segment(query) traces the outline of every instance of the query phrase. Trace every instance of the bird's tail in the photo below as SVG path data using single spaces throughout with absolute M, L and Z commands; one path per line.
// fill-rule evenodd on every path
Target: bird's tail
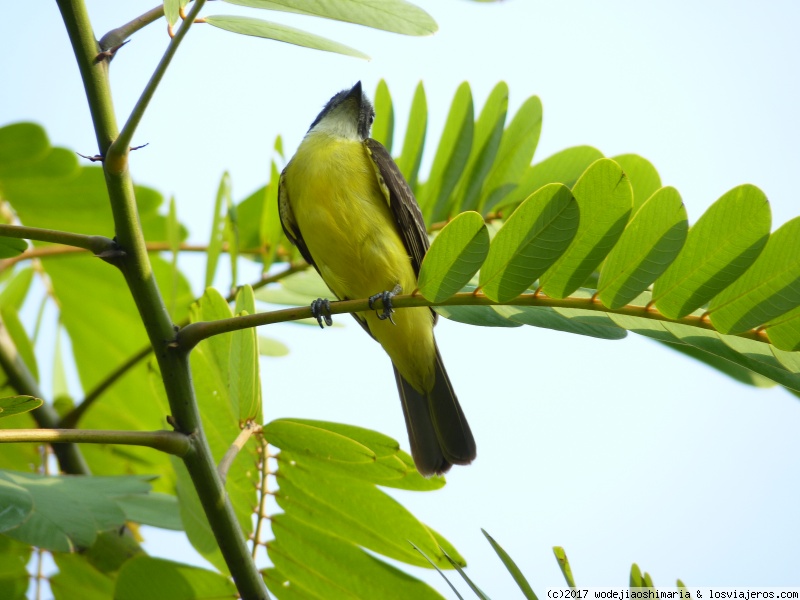
M 466 465 L 476 458 L 476 446 L 469 426 L 450 382 L 437 347 L 436 351 L 435 382 L 431 391 L 426 394 L 419 393 L 408 381 L 404 380 L 395 366 L 395 376 L 406 422 L 413 459 L 419 472 L 425 476 L 446 473 L 452 464 Z

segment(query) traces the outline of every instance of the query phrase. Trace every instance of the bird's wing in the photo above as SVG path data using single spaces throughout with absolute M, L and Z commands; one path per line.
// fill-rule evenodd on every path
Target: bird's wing
M 383 191 L 391 210 L 398 229 L 411 259 L 414 270 L 418 276 L 422 261 L 429 247 L 429 241 L 423 217 L 420 209 L 410 187 L 386 148 L 379 141 L 369 138 L 364 141 L 365 147 L 371 159 Z
M 291 242 L 296 246 L 307 263 L 311 265 L 319 272 L 319 270 L 312 257 L 296 223 L 289 199 L 284 179 L 286 170 L 284 169 L 280 176 L 278 192 L 278 202 L 279 216 L 283 230 Z

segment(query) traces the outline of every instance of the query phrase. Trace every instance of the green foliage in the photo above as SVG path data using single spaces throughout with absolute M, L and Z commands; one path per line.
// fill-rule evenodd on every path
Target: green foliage
M 223 15 L 214 15 L 205 18 L 205 22 L 215 27 L 235 33 L 278 41 L 308 48 L 341 54 L 363 59 L 369 59 L 367 55 L 346 45 L 291 27 L 250 17 Z
M 35 409 L 43 404 L 43 400 L 30 396 L 14 396 L 12 397 L 0 398 L 0 418 L 3 418 L 18 414 L 24 413 Z
M 559 184 L 552 184 L 543 187 L 529 197 L 509 219 L 506 224 L 495 236 L 480 275 L 480 287 L 488 297 L 498 302 L 507 302 L 526 290 L 531 284 L 545 273 L 570 245 L 579 227 L 579 209 L 575 198 L 568 188 Z
M 438 28 L 431 16 L 418 7 L 403 0 L 383 0 L 379 3 L 369 0 L 338 0 L 334 1 L 294 0 L 225 0 L 229 3 L 251 8 L 286 12 L 357 24 L 376 29 L 408 35 L 420 36 L 433 34 Z M 215 15 L 206 17 L 203 21 L 213 26 L 235 33 L 269 39 L 308 48 L 337 53 L 358 58 L 369 59 L 367 55 L 350 47 L 299 29 L 251 17 Z M 173 0 L 165 10 L 170 23 L 174 24 L 177 19 L 177 2 Z
M 435 238 L 423 261 L 419 274 L 418 283 L 420 293 L 429 300 L 436 302 L 444 300 L 450 297 L 466 285 L 475 274 L 485 260 L 489 247 L 489 234 L 479 213 L 468 211 L 457 216 L 440 235 Z
M 492 90 L 478 114 L 469 84 L 458 87 L 439 143 L 426 181 L 419 181 L 428 121 L 425 89 L 418 85 L 397 163 L 417 195 L 430 228 L 438 232 L 421 267 L 418 295 L 433 303 L 464 303 L 436 307 L 444 317 L 481 326 L 518 327 L 528 325 L 610 340 L 623 339 L 629 331 L 652 338 L 750 385 L 779 384 L 800 393 L 800 220 L 791 221 L 770 235 L 770 210 L 762 192 L 749 184 L 729 191 L 690 228 L 679 192 L 663 185 L 653 164 L 633 153 L 610 158 L 588 145 L 570 148 L 533 163 L 543 120 L 539 98 L 527 98 L 507 123 L 509 90 L 502 81 Z M 395 439 L 354 426 L 299 419 L 277 419 L 264 424 L 258 354 L 285 355 L 287 348 L 249 328 L 208 338 L 191 352 L 191 371 L 202 422 L 191 434 L 196 449 L 206 443 L 215 464 L 230 458 L 217 504 L 227 503 L 243 537 L 258 546 L 267 519 L 273 539 L 265 544 L 272 566 L 263 573 L 268 587 L 279 598 L 440 598 L 436 591 L 380 558 L 442 570 L 457 569 L 479 597 L 488 597 L 466 577 L 459 551 L 381 488 L 431 492 L 445 485 L 442 477 L 422 478 Z M 34 546 L 52 552 L 59 572 L 51 578 L 55 598 L 234 598 L 238 592 L 228 576 L 230 540 L 220 539 L 208 519 L 197 483 L 183 461 L 146 448 L 88 445 L 80 449 L 93 476 L 42 476 L 24 472 L 40 465 L 34 445 L 14 445 L 1 454 L 0 489 L 0 597 L 23 598 L 27 584 L 26 566 Z M 123 277 L 109 262 L 71 253 L 36 267 L 50 285 L 40 307 L 52 301 L 69 344 L 84 403 L 61 402 L 61 416 L 74 416 L 79 427 L 142 431 L 164 429 L 171 411 L 164 385 L 174 374 L 160 371 L 156 360 L 137 360 L 151 344 L 168 353 L 146 330 Z M 214 321 L 258 313 L 261 301 L 299 305 L 332 294 L 312 270 L 294 273 L 258 290 L 238 284 L 237 264 L 245 254 L 267 271 L 277 261 L 300 263 L 284 238 L 277 212 L 277 184 L 284 153 L 277 139 L 268 183 L 237 203 L 227 173 L 219 185 L 207 255 L 204 295 L 196 303 L 176 259 L 185 236 L 174 200 L 166 211 L 161 193 L 143 186 L 133 187 L 145 241 L 173 253 L 169 262 L 153 252 L 147 271 L 169 295 L 170 318 L 176 323 Z M 43 130 L 30 122 L 0 127 L 0 194 L 24 225 L 111 238 L 118 228 L 109 206 L 106 174 L 100 166 L 80 166 L 70 150 L 51 147 Z M 245 7 L 323 17 L 411 35 L 431 34 L 437 26 L 425 12 L 403 1 L 234 0 Z M 40 369 L 31 336 L 17 314 L 30 299 L 34 270 L 24 264 L 0 274 L 0 316 L 22 373 L 35 383 Z M 192 544 L 219 572 L 143 556 L 125 523 L 185 530 Z M 250 17 L 210 16 L 203 21 L 217 28 L 360 57 L 362 52 L 302 31 Z M 20 414 L 42 403 L 32 395 L 13 390 L 10 377 L 0 411 L 4 431 L 34 426 L 33 414 Z M 373 134 L 392 151 L 395 112 L 388 86 L 382 81 L 374 98 L 379 112 Z M 227 299 L 212 287 L 223 251 L 230 255 L 235 293 Z M 487 534 L 489 541 L 527 598 L 537 597 L 510 556 Z M 54 395 L 66 395 L 67 368 L 58 337 L 54 363 Z M 24 239 L 1 238 L 0 258 L 14 258 L 28 247 Z M 163 9 L 171 26 L 177 24 L 186 0 L 169 0 Z M 564 551 L 553 548 L 568 585 L 575 586 Z M 633 565 L 630 584 L 653 586 L 650 577 Z M 267 493 L 278 503 L 262 512 Z M 41 410 L 53 410 L 54 397 Z
M 173 600 L 177 598 L 188 600 L 213 600 L 237 597 L 236 588 L 228 578 L 214 572 L 199 568 L 170 561 L 143 556 L 139 556 L 127 562 L 120 572 L 114 590 L 114 600 L 138 600 L 145 598 L 156 600 Z
M 7 536 L 34 546 L 58 552 L 70 552 L 91 547 L 101 532 L 122 527 L 126 521 L 134 518 L 147 525 L 148 511 L 153 508 L 146 500 L 121 505 L 116 502 L 118 498 L 145 495 L 151 487 L 143 477 L 95 477 L 81 476 L 53 478 L 18 472 L 0 471 L 0 488 L 4 509 L 0 524 L 0 529 Z M 131 509 L 130 513 L 126 512 L 125 506 Z

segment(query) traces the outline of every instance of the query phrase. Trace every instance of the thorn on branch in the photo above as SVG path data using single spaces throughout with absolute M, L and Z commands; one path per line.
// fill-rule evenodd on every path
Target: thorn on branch
M 99 154 L 91 156 L 84 155 L 80 153 L 76 152 L 77 155 L 88 160 L 92 162 L 103 162 L 105 158 L 101 155 Z
M 110 62 L 114 57 L 118 50 L 126 44 L 130 42 L 130 40 L 125 41 L 106 50 L 102 51 L 95 56 L 94 62 L 97 63 L 104 61 Z
M 92 156 L 84 155 L 78 152 L 76 152 L 77 155 L 92 162 L 104 162 L 105 158 L 102 154 L 97 154 Z M 149 142 L 138 146 L 129 147 L 129 151 L 134 151 L 145 147 L 149 145 Z

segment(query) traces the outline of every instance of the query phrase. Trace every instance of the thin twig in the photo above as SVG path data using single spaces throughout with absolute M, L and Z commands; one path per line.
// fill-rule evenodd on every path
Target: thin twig
M 35 240 L 45 242 L 56 243 L 84 249 L 97 254 L 107 252 L 116 246 L 115 242 L 109 238 L 102 236 L 92 236 L 63 231 L 16 225 L 0 224 L 0 236 L 4 237 Z
M 191 449 L 192 444 L 190 436 L 174 431 L 153 431 L 147 432 L 135 431 L 50 429 L 12 429 L 0 430 L 0 443 L 45 443 L 49 444 L 72 443 L 82 443 L 131 445 L 148 447 L 178 456 L 185 456 Z
M 153 73 L 116 140 L 112 144 L 105 157 L 113 159 L 109 165 L 107 160 L 107 169 L 117 170 L 126 168 L 127 161 L 118 162 L 116 157 L 123 157 L 128 153 L 133 136 L 158 86 L 178 48 L 196 18 L 202 9 L 206 0 L 196 0 L 188 13 L 187 17 L 171 40 L 162 58 Z
M 0 261 L 0 272 L 22 261 L 37 258 L 47 258 L 72 255 L 72 254 L 84 252 L 83 248 L 57 244 L 50 246 L 42 246 L 30 248 L 19 255 Z M 179 252 L 207 252 L 209 245 L 201 244 L 192 244 L 184 243 L 179 246 Z M 146 242 L 147 252 L 159 252 L 172 250 L 168 242 Z M 248 248 L 237 251 L 241 255 L 259 255 L 264 252 L 264 248 Z M 229 248 L 227 242 L 221 247 L 221 252 L 228 252 Z M 307 266 L 303 263 L 297 263 L 300 271 Z
M 100 48 L 104 51 L 119 45 L 136 32 L 146 26 L 156 21 L 164 15 L 163 3 L 159 5 L 121 26 L 111 30 L 102 37 L 99 42 Z
M 266 500 L 269 494 L 267 486 L 268 482 L 269 469 L 268 458 L 268 443 L 261 435 L 259 439 L 261 446 L 261 458 L 260 469 L 261 477 L 260 494 L 256 525 L 253 541 L 252 557 L 255 561 L 258 547 L 261 543 L 261 533 L 265 517 Z
M 250 419 L 244 423 L 241 431 L 220 461 L 218 468 L 218 474 L 224 485 L 226 481 L 228 470 L 241 449 L 242 449 L 254 432 L 260 431 L 260 426 L 256 426 Z
M 398 295 L 391 300 L 394 308 L 468 305 L 473 306 L 511 305 L 518 306 L 535 306 L 591 310 L 608 314 L 617 314 L 687 325 L 709 330 L 716 331 L 713 324 L 699 317 L 689 315 L 680 319 L 672 319 L 655 310 L 640 306 L 629 305 L 616 309 L 611 309 L 597 304 L 590 298 L 575 298 L 569 297 L 562 299 L 551 298 L 538 293 L 526 293 L 506 302 L 496 302 L 483 295 L 470 292 L 461 292 L 442 302 L 432 302 L 419 295 Z M 176 336 L 176 345 L 187 351 L 201 341 L 213 336 L 249 328 L 312 317 L 311 306 L 306 306 L 240 316 L 214 321 L 198 321 L 183 327 Z M 382 308 L 381 301 L 376 301 L 371 307 L 368 299 L 330 302 L 330 314 L 355 313 Z M 738 337 L 769 343 L 767 335 L 754 329 L 737 335 Z

